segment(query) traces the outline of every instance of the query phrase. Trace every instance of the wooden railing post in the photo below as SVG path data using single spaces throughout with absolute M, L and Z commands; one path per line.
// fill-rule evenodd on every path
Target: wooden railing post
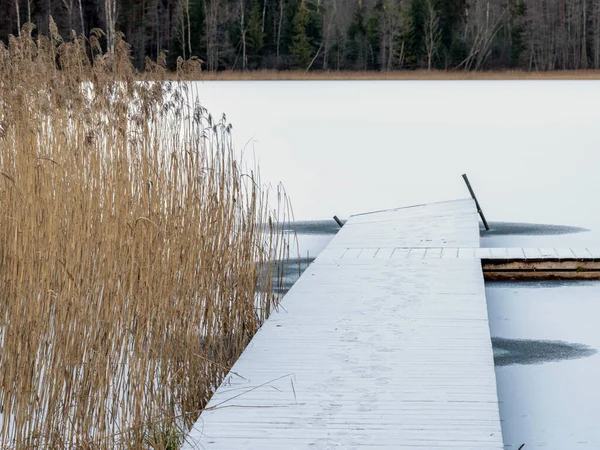
M 466 174 L 463 174 L 462 176 L 467 186 L 471 196 L 475 202 L 477 210 L 481 218 L 483 223 L 486 230 L 490 229 L 478 201 Z

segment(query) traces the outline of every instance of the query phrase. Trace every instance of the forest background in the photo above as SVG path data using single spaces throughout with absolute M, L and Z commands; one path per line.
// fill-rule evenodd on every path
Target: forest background
M 585 0 L 168 0 L 2 0 L 0 8 L 0 40 L 7 43 L 11 34 L 17 37 L 23 24 L 29 22 L 36 24 L 35 33 L 48 34 L 52 17 L 61 36 L 88 35 L 93 28 L 104 29 L 103 45 L 110 50 L 114 44 L 116 33 L 123 33 L 131 48 L 135 66 L 143 69 L 147 59 L 164 61 L 170 69 L 176 68 L 178 56 L 185 60 L 195 55 L 203 61 L 202 68 L 209 71 L 281 70 L 332 71 L 463 70 L 507 70 L 546 71 L 600 68 L 600 1 Z

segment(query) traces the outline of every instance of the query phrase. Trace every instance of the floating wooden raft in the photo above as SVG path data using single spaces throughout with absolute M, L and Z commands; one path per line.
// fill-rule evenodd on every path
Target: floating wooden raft
M 429 259 L 480 259 L 485 280 L 541 280 L 562 279 L 566 280 L 583 279 L 600 279 L 600 248 L 482 248 L 464 247 L 460 248 L 446 247 L 435 248 L 427 247 L 415 247 L 411 248 L 396 248 L 392 254 L 392 258 Z
M 478 216 L 474 202 L 469 199 L 352 216 L 326 248 L 286 295 L 281 308 L 266 321 L 216 392 L 189 435 L 186 448 L 279 450 L 340 448 L 497 450 L 503 449 L 493 357 L 480 258 L 460 256 L 462 247 L 471 250 L 479 246 Z
M 483 273 L 486 279 L 493 280 L 577 280 L 600 279 L 600 248 L 550 248 L 546 249 L 524 248 L 508 248 L 506 249 L 490 249 L 490 254 L 481 256 Z

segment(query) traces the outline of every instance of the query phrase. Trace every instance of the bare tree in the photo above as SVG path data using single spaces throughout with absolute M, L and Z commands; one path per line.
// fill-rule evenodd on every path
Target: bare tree
M 19 2 L 18 0 L 14 0 L 15 10 L 16 8 L 17 24 L 17 29 L 18 35 L 20 38 L 21 34 L 21 24 L 19 6 Z
M 396 43 L 402 32 L 402 14 L 403 0 L 384 0 L 382 10 L 379 19 L 381 26 L 381 40 L 380 61 L 382 70 L 392 70 L 394 63 L 394 59 L 396 56 L 402 66 L 404 48 L 404 40 L 401 41 L 399 55 L 396 55 Z
M 177 6 L 177 18 L 178 22 L 177 29 L 177 36 L 182 48 L 183 56 L 184 60 L 192 56 L 191 39 L 190 3 L 190 0 L 180 0 Z
M 587 0 L 582 0 L 581 8 L 582 14 L 582 21 L 581 40 L 581 68 L 587 69 L 588 65 L 587 44 L 587 20 L 588 22 L 587 13 Z
M 204 0 L 204 4 L 206 16 L 205 22 L 206 32 L 207 66 L 209 71 L 215 71 L 218 65 L 217 58 L 218 53 L 217 46 L 218 16 L 220 0 Z
M 474 69 L 478 70 L 482 68 L 489 57 L 491 53 L 491 46 L 502 26 L 503 20 L 508 11 L 508 5 L 501 0 L 473 0 L 469 5 L 466 14 L 465 40 L 471 44 L 467 58 L 458 65 L 468 70 Z
M 267 0 L 264 0 L 263 3 L 262 17 L 261 28 L 261 33 L 264 35 L 266 13 L 267 5 Z
M 190 55 L 190 59 L 192 56 L 192 24 L 190 18 L 190 0 L 185 0 L 185 10 L 188 20 L 188 48 Z
M 362 4 L 357 1 L 343 0 L 329 0 L 325 10 L 325 16 L 323 22 L 323 52 L 324 68 L 331 66 L 331 51 L 334 46 L 336 47 L 335 66 L 337 70 L 343 67 L 343 63 L 344 51 L 347 39 L 347 32 L 352 21 L 354 12 L 357 7 L 360 8 Z
M 323 70 L 327 70 L 329 61 L 329 51 L 332 45 L 333 37 L 334 23 L 334 19 L 337 12 L 337 1 L 333 0 L 330 8 L 327 9 L 325 15 L 323 22 L 323 32 L 322 30 L 323 38 L 324 51 L 323 64 Z
M 73 30 L 73 14 L 74 0 L 61 0 L 62 4 L 65 9 L 67 13 L 68 20 L 69 30 Z
M 280 59 L 280 53 L 281 33 L 283 25 L 284 13 L 284 9 L 285 1 L 283 0 L 279 0 L 279 21 L 277 29 L 276 55 L 277 60 L 277 64 L 279 67 Z
M 247 44 L 246 38 L 247 32 L 247 27 L 245 21 L 245 0 L 239 0 L 238 5 L 238 10 L 240 22 L 240 32 L 242 44 L 242 70 L 245 71 L 247 67 L 247 48 L 246 44 Z
M 592 25 L 592 37 L 593 61 L 595 70 L 600 68 L 600 2 L 596 1 L 594 4 L 592 11 L 591 23 Z
M 178 24 L 176 29 L 178 40 L 181 46 L 183 55 L 182 54 L 183 60 L 186 60 L 186 31 L 185 14 L 185 10 L 184 1 L 179 1 L 177 8 L 177 16 Z
M 115 38 L 116 31 L 117 11 L 117 0 L 104 0 L 104 8 L 106 27 L 106 34 L 108 49 L 109 51 L 114 52 Z
M 587 68 L 589 63 L 588 44 L 594 50 L 595 35 L 597 2 L 591 12 L 588 0 L 526 0 L 527 19 L 526 36 L 530 69 L 534 68 L 540 70 L 571 69 L 580 69 Z M 591 32 L 587 25 L 592 25 Z M 593 60 L 596 65 L 596 55 Z
M 427 54 L 428 68 L 429 72 L 432 68 L 434 58 L 437 53 L 441 39 L 441 31 L 439 25 L 439 16 L 433 0 L 426 0 L 426 15 L 424 31 L 425 31 L 425 45 Z
M 82 0 L 78 0 L 79 8 L 80 19 L 81 29 L 81 34 L 85 34 L 85 30 L 83 13 Z
M 185 10 L 187 21 L 187 38 L 188 52 L 190 59 L 192 56 L 191 33 L 191 29 L 190 8 L 190 0 L 184 0 L 185 6 Z

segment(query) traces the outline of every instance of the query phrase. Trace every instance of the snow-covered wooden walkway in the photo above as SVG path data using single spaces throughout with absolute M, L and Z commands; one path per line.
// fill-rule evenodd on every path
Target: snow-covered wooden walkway
M 185 448 L 281 450 L 306 449 L 361 449 L 365 448 L 486 450 L 503 448 L 493 359 L 481 263 L 473 249 L 480 247 L 478 217 L 473 201 L 467 199 L 353 216 L 286 295 L 279 311 L 273 314 L 252 340 L 191 431 Z M 459 248 L 471 249 L 462 258 Z

